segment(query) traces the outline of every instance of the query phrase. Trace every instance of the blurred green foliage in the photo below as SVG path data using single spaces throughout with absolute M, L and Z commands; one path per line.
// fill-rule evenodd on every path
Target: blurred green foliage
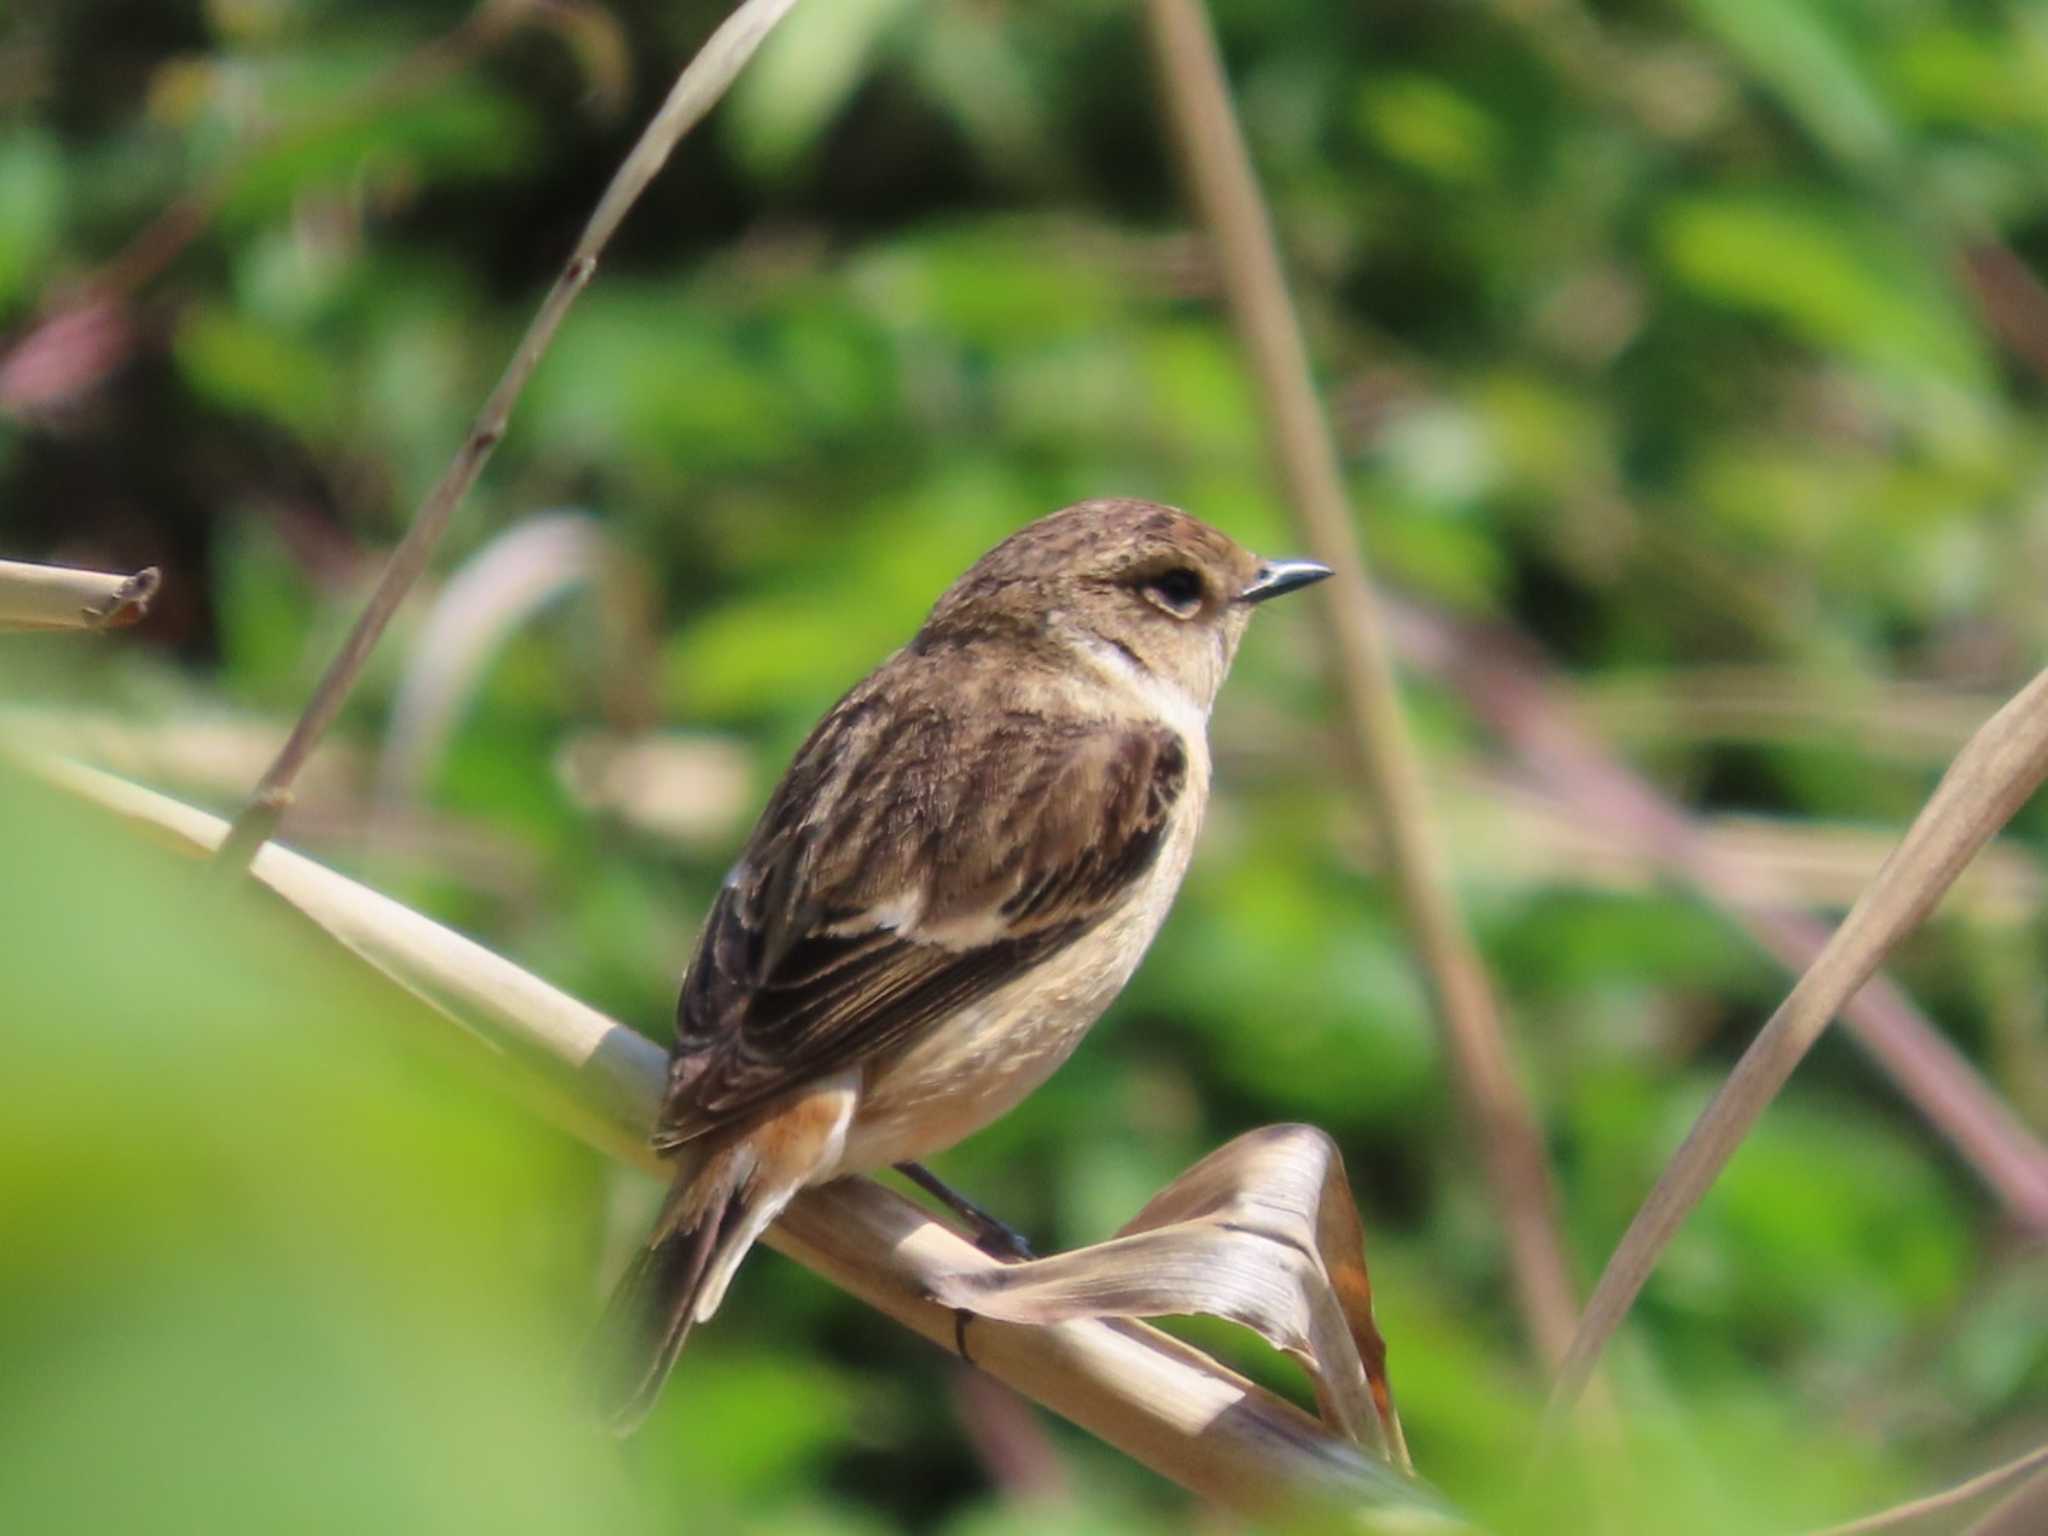
M 1374 562 L 1406 600 L 1532 636 L 1588 687 L 1623 682 L 1663 707 L 1614 720 L 1617 748 L 1702 814 L 1765 816 L 1796 878 L 1809 834 L 1909 816 L 1959 736 L 1936 705 L 2008 692 L 2043 656 L 2048 305 L 2030 275 L 2048 263 L 2048 23 L 2022 0 L 1487 0 L 1465 7 L 1219 0 L 1214 8 Z M 788 750 L 971 558 L 1027 517 L 1090 494 L 1169 499 L 1272 551 L 1291 544 L 1245 375 L 1170 172 L 1134 5 L 813 0 L 663 175 L 563 331 L 439 563 L 445 573 L 544 509 L 586 509 L 659 599 L 659 641 L 637 662 L 611 603 L 557 603 L 493 656 L 414 812 L 371 840 L 368 767 L 421 634 L 410 616 L 381 651 L 292 836 L 656 1034 L 700 912 Z M 1178 1529 L 1182 1499 L 1076 1431 L 975 1417 L 947 1360 L 773 1256 L 755 1260 L 644 1436 L 621 1453 L 580 1430 L 569 1361 L 650 1193 L 382 1026 L 414 1006 L 52 793 L 1 779 L 0 1521 L 11 1529 L 996 1531 Z M 59 718 L 127 732 L 97 751 L 189 798 L 226 807 L 262 764 L 229 728 L 293 715 L 386 548 L 450 453 L 630 137 L 721 7 L 617 0 L 538 9 L 445 75 L 415 67 L 470 11 L 457 0 L 17 0 L 0 19 L 0 554 L 166 571 L 152 622 L 115 642 L 0 640 L 9 734 Z M 1254 1123 L 1310 1118 L 1341 1139 L 1364 1208 L 1396 1384 L 1421 1467 L 1471 1510 L 1509 1511 L 1541 1395 L 1402 931 L 1337 761 L 1307 613 L 1262 619 L 1216 717 L 1221 794 L 1175 919 L 1106 1027 L 1031 1103 L 943 1161 L 944 1171 L 1050 1246 L 1100 1238 L 1200 1154 Z M 1831 1040 L 1803 1070 L 1659 1270 L 1619 1364 L 1634 1445 L 1602 1494 L 1635 1530 L 1782 1530 L 1844 1517 L 1985 1464 L 2048 1431 L 2048 1262 L 1851 1046 Z M 1724 916 L 1555 839 L 1500 786 L 1500 751 L 1454 697 L 1418 681 L 1415 697 L 1467 902 L 1504 993 L 1588 1276 L 1784 980 Z M 2039 903 L 1965 903 L 1907 949 L 1896 973 L 2037 1129 L 2048 1119 Z M 572 793 L 571 738 L 641 729 L 623 679 L 692 750 L 738 748 L 742 783 L 709 778 L 686 836 L 627 795 Z M 1690 717 L 1708 668 L 1852 725 L 1806 727 L 1764 707 Z M 1060 1490 L 1032 1505 L 988 1440 L 1045 1434 Z M 1298 1397 L 1294 1374 L 1223 1328 L 1197 1337 Z M 167 209 L 184 208 L 151 263 L 102 268 Z M 2026 896 L 2038 895 L 2039 811 L 2013 829 Z

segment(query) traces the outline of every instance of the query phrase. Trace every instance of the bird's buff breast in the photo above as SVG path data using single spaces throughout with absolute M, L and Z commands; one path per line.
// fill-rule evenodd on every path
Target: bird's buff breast
M 959 1142 L 1015 1107 L 1063 1063 L 1129 979 L 1166 915 L 1187 866 L 1200 816 L 1199 796 L 1193 796 L 1145 882 L 1111 916 L 1033 970 L 872 1065 L 835 1176 L 871 1171 L 902 1161 L 920 1160 Z

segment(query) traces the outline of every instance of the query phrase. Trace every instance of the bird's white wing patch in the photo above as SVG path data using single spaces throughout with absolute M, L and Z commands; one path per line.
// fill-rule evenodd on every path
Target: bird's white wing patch
M 893 932 L 907 942 L 931 945 L 954 951 L 969 951 L 1010 937 L 1013 924 L 995 905 L 978 912 L 959 914 L 937 921 L 924 920 L 925 897 L 923 892 L 910 892 L 876 903 L 821 931 L 832 937 L 849 937 L 881 931 Z
M 834 937 L 845 937 L 878 931 L 892 931 L 910 937 L 920 937 L 910 932 L 916 927 L 925 904 L 925 892 L 913 889 L 876 903 L 820 931 Z

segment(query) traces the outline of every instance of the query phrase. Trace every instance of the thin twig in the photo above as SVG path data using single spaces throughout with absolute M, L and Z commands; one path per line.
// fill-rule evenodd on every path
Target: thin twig
M 1816 1532 L 1811 1536 L 1864 1536 L 1868 1533 L 1885 1530 L 1949 1510 L 1987 1494 L 2039 1468 L 2048 1467 L 2048 1445 L 2042 1445 L 2012 1461 L 1977 1475 L 1949 1488 L 1891 1508 Z
M 657 175 L 678 142 L 723 95 L 766 36 L 794 6 L 797 0 L 745 0 L 693 58 L 611 181 L 564 268 L 447 469 L 429 493 L 385 567 L 363 611 L 316 688 L 293 732 L 263 777 L 215 859 L 224 872 L 240 871 L 276 827 L 289 805 L 293 780 L 340 710 L 385 627 L 423 571 L 452 516 L 504 434 L 515 403 L 571 305 L 594 275 L 600 254 L 636 200 Z
M 0 561 L 0 631 L 57 629 L 90 631 L 131 626 L 143 618 L 160 582 L 160 573 L 154 566 L 132 574 L 102 573 L 50 565 Z
M 1078 1322 L 1029 1327 L 980 1317 L 972 1327 L 975 1365 L 1204 1498 L 1254 1517 L 1303 1505 L 1340 1512 L 1359 1528 L 1425 1533 L 1468 1529 L 1431 1493 L 1300 1410 L 1163 1333 L 1132 1322 Z M 462 1026 L 458 1037 L 522 1068 L 517 1080 L 551 1117 L 623 1163 L 667 1175 L 647 1136 L 665 1082 L 665 1054 L 652 1042 L 448 929 L 279 845 L 260 847 L 250 869 L 254 878 L 375 969 Z M 996 1267 L 996 1262 L 915 1204 L 867 1179 L 845 1179 L 798 1197 L 767 1237 L 769 1244 L 945 1349 L 955 1346 L 955 1313 L 929 1299 L 934 1278 Z M 37 759 L 27 765 L 45 777 L 202 855 L 223 841 L 228 829 L 220 819 L 97 771 Z
M 2048 671 L 2043 671 L 1979 729 L 1961 752 L 1874 881 L 1754 1040 L 1681 1145 L 1610 1258 L 1578 1327 L 1546 1411 L 1544 1443 L 1551 1444 L 1609 1341 L 1641 1291 L 1663 1250 L 1718 1176 L 1747 1133 L 1837 1012 L 1873 974 L 1893 947 L 1923 921 L 1978 849 L 2021 807 L 2048 774 Z
M 1197 203 L 1213 238 L 1232 312 L 1256 376 L 1274 455 L 1309 551 L 1335 571 L 1332 600 L 1323 604 L 1332 681 L 1347 716 L 1346 747 L 1375 817 L 1433 997 L 1452 1072 L 1480 1144 L 1489 1190 L 1507 1237 L 1517 1300 L 1539 1355 L 1552 1366 L 1565 1354 L 1577 1306 L 1542 1135 L 1514 1071 L 1491 984 L 1456 907 L 1419 759 L 1404 716 L 1379 609 L 1352 526 L 1350 509 L 1264 205 L 1231 101 L 1215 43 L 1198 0 L 1149 0 L 1147 12 L 1171 123 Z

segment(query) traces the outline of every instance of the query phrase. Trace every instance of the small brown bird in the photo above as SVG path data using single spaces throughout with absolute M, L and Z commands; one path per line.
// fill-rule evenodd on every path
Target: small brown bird
M 651 1240 L 623 1280 L 606 1321 L 637 1339 L 609 1422 L 628 1433 L 649 1411 L 692 1325 L 713 1315 L 743 1255 L 801 1188 L 893 1164 L 947 1195 L 915 1162 L 957 1142 L 1013 1108 L 1062 1062 L 1127 981 L 1164 918 L 1187 866 L 1210 786 L 1207 718 L 1255 605 L 1330 574 L 1312 561 L 1263 561 L 1182 511 L 1136 500 L 1101 500 L 1068 507 L 1026 527 L 991 550 L 941 597 L 915 638 L 842 698 L 798 751 L 711 909 L 683 984 L 666 1095 L 653 1140 L 679 1170 Z

